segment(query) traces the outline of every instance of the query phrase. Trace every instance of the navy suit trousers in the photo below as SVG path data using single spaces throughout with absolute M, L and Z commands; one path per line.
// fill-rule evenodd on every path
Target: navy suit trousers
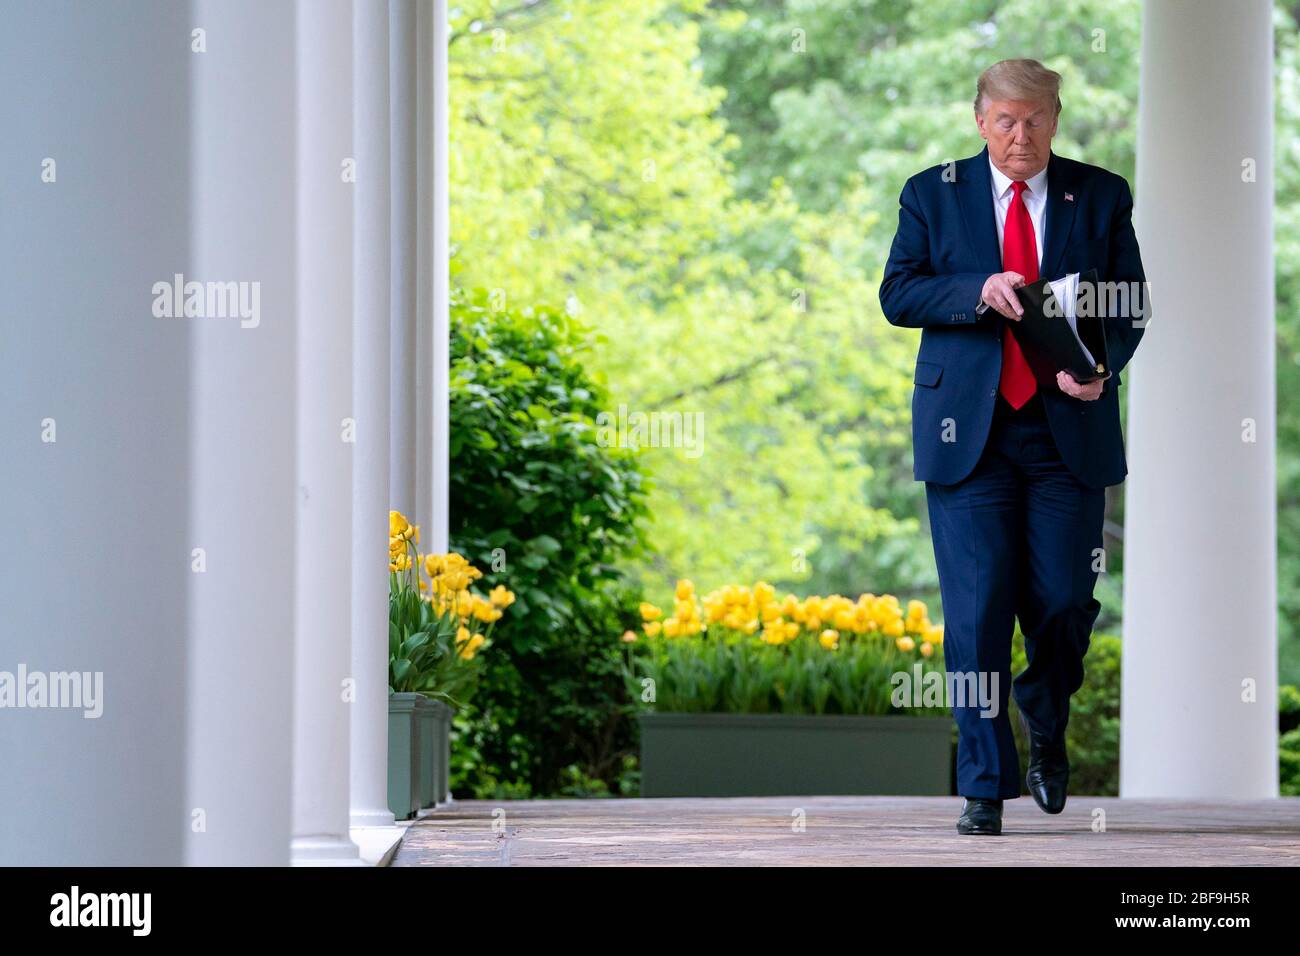
M 1008 799 L 1021 795 L 1020 763 L 1007 708 L 1009 691 L 1033 729 L 1063 742 L 1069 713 L 1069 698 L 1083 683 L 1083 662 L 1100 605 L 1093 597 L 1102 540 L 1105 492 L 1082 484 L 1060 458 L 1039 393 L 1017 411 L 999 395 L 989 438 L 973 471 L 962 481 L 946 486 L 926 481 L 927 503 L 940 582 L 945 625 L 943 641 L 945 668 L 951 675 L 981 674 L 981 686 L 996 690 L 996 709 L 954 694 L 952 709 L 958 728 L 957 788 L 960 796 Z M 1017 616 L 1025 639 L 1027 667 L 1011 684 L 1011 641 Z

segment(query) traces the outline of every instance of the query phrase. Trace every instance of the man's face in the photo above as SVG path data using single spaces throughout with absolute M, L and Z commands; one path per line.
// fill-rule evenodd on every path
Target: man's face
M 987 141 L 991 160 L 1005 175 L 1014 180 L 1028 179 L 1044 168 L 1049 159 L 1051 141 L 1057 130 L 1057 121 L 1053 103 L 1012 100 L 986 100 L 983 115 L 976 113 L 976 120 L 981 136 Z

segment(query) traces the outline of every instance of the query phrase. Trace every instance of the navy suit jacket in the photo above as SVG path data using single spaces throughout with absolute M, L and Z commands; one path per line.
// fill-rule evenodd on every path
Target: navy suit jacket
M 948 485 L 958 483 L 972 471 L 988 439 L 1002 365 L 1002 336 L 1009 321 L 991 308 L 976 314 L 984 282 L 992 274 L 1002 272 L 987 146 L 976 156 L 929 168 L 907 179 L 900 196 L 899 223 L 879 291 L 881 309 L 891 325 L 922 329 L 912 399 L 914 479 Z M 1136 349 L 1151 311 L 1132 217 L 1133 199 L 1126 179 L 1100 167 L 1051 154 L 1049 158 L 1041 275 L 1052 280 L 1095 267 L 1102 282 L 1139 282 L 1141 293 L 1130 309 L 1137 318 L 1106 318 L 1103 323 L 1111 375 L 1098 399 L 1089 402 L 1068 396 L 1055 387 L 1039 386 L 1052 433 L 1065 464 L 1086 485 L 1096 488 L 1121 483 L 1127 472 L 1117 395 L 1121 373 Z

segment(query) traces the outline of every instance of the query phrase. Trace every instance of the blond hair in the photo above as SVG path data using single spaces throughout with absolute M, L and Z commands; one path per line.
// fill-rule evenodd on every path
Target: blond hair
M 1039 61 L 1031 59 L 1006 59 L 991 65 L 979 76 L 974 104 L 976 112 L 982 116 L 986 100 L 1010 100 L 1054 103 L 1055 114 L 1059 115 L 1061 108 L 1059 93 L 1062 78 L 1060 74 L 1043 66 Z

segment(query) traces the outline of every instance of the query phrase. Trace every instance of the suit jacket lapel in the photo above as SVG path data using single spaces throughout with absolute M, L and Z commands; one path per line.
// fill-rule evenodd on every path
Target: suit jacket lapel
M 1057 269 L 1064 252 L 1071 229 L 1076 207 L 1082 198 L 1077 185 L 1053 151 L 1049 156 L 1047 187 L 1047 199 L 1044 228 L 1044 246 L 1040 275 L 1053 279 L 1057 277 Z M 1067 192 L 1073 197 L 1070 201 L 1065 198 Z
M 980 154 L 960 161 L 957 179 L 958 198 L 969 245 L 973 248 L 982 267 L 994 274 L 1003 270 L 993 206 L 991 174 L 989 168 L 988 148 L 987 144 Z

